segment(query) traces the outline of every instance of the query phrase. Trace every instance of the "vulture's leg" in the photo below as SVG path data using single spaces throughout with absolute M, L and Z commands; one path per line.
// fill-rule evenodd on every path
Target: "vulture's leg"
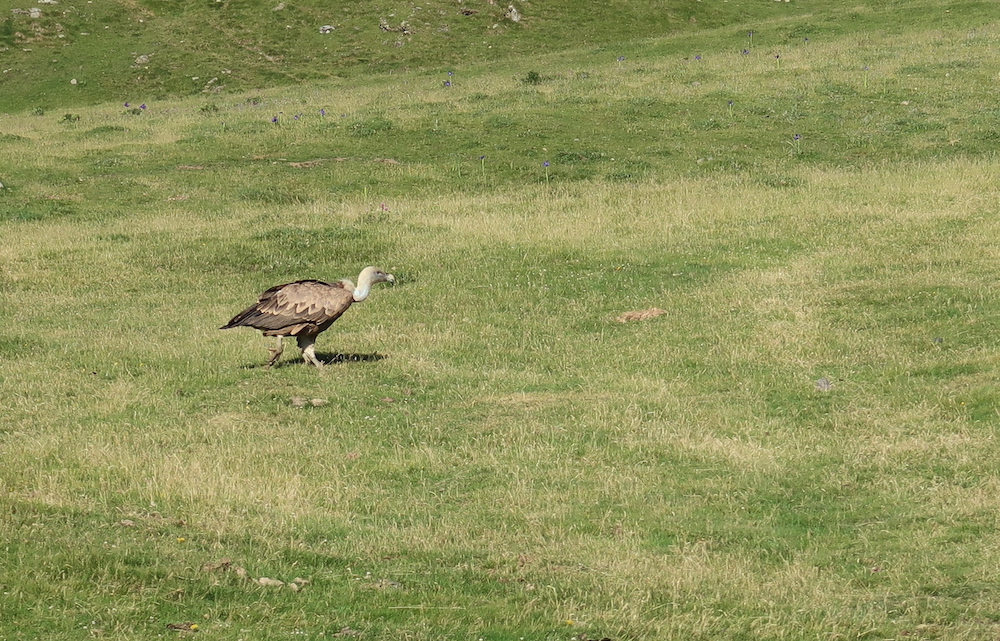
M 277 340 L 275 346 L 267 349 L 271 355 L 267 367 L 273 366 L 278 360 L 282 354 L 283 350 L 283 336 L 276 336 Z
M 302 355 L 305 362 L 312 364 L 318 367 L 322 367 L 323 363 L 315 356 L 315 346 L 316 336 L 302 335 L 297 337 L 297 345 L 302 351 Z

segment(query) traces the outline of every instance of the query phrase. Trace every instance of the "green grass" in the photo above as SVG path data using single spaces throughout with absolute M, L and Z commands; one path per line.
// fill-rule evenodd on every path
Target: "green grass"
M 302 85 L 339 78 L 380 82 L 378 75 L 427 71 L 441 85 L 454 70 L 456 87 L 464 81 L 463 70 L 485 64 L 500 77 L 513 77 L 522 63 L 571 48 L 593 61 L 588 67 L 647 51 L 652 41 L 658 54 L 686 57 L 721 51 L 736 53 L 748 46 L 762 56 L 772 56 L 802 42 L 841 38 L 876 45 L 882 37 L 922 28 L 931 38 L 940 29 L 966 30 L 981 27 L 993 4 L 981 1 L 951 2 L 946 6 L 902 0 L 850 5 L 831 1 L 779 3 L 756 2 L 698 3 L 611 2 L 583 7 L 572 0 L 517 3 L 524 20 L 517 24 L 503 17 L 509 3 L 433 0 L 418 3 L 358 1 L 335 7 L 319 0 L 249 4 L 227 0 L 199 0 L 181 3 L 158 0 L 61 0 L 59 4 L 35 7 L 42 13 L 35 19 L 22 2 L 0 0 L 0 52 L 5 60 L 0 79 L 0 111 L 35 109 L 48 112 L 79 104 L 150 101 L 177 95 L 202 96 L 207 100 L 268 87 Z M 951 60 L 927 60 L 921 70 L 943 75 Z M 320 34 L 323 25 L 336 27 L 332 33 Z M 857 59 L 858 68 L 874 61 Z
M 674 36 L 620 35 L 653 8 L 617 6 L 621 22 L 595 18 L 594 40 L 568 47 L 530 21 L 515 29 L 502 63 L 463 63 L 462 33 L 397 48 L 380 59 L 323 70 L 337 80 L 248 75 L 257 91 L 190 95 L 165 81 L 157 93 L 115 97 L 115 67 L 55 109 L 13 97 L 0 121 L 0 390 L 5 418 L 0 427 L 0 640 L 183 637 L 167 624 L 196 623 L 199 637 L 218 639 L 351 638 L 374 639 L 992 639 L 998 635 L 997 424 L 998 311 L 995 295 L 998 178 L 995 94 L 998 23 L 984 21 L 984 4 L 910 1 L 844 8 L 838 3 L 763 3 L 753 9 L 707 7 L 660 16 Z M 296 279 L 353 277 L 367 263 L 392 271 L 398 279 L 349 312 L 316 344 L 325 369 L 306 368 L 291 347 L 280 367 L 265 370 L 266 344 L 255 332 L 216 329 L 270 285 Z M 149 29 L 235 28 L 240 17 L 266 52 L 270 12 L 192 2 L 177 23 L 167 3 L 124 4 L 155 15 Z M 134 15 L 97 4 L 74 17 L 122 26 Z M 174 63 L 213 60 L 210 39 L 202 39 Z M 668 313 L 643 322 L 616 323 L 620 313 L 656 307 Z M 581 15 L 556 2 L 548 18 L 564 25 Z M 259 578 L 305 582 L 300 589 L 260 585 Z M 10 83 L 46 91 L 44 75 Z M 304 25 L 312 5 L 287 5 Z M 295 398 L 328 400 L 298 408 Z

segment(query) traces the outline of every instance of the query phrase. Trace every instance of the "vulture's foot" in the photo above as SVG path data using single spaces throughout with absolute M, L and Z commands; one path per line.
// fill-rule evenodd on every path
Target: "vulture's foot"
M 322 367 L 323 363 L 315 356 L 315 337 L 310 337 L 300 336 L 298 339 L 298 345 L 302 351 L 302 356 L 304 361 L 317 367 Z
M 283 337 L 278 336 L 276 346 L 268 349 L 271 355 L 271 356 L 267 364 L 268 369 L 271 367 L 277 362 L 281 356 L 283 351 Z
M 323 362 L 319 360 L 315 353 L 315 349 L 313 345 L 310 345 L 302 351 L 303 358 L 306 362 L 316 366 L 317 367 L 323 367 Z

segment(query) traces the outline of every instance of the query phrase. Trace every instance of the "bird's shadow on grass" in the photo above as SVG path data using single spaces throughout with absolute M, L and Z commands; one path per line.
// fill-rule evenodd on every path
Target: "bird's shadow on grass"
M 361 362 L 368 363 L 380 361 L 388 357 L 385 355 L 374 353 L 367 354 L 347 353 L 327 353 L 317 352 L 316 355 L 319 360 L 325 364 L 332 364 L 348 362 Z M 297 358 L 294 362 L 303 362 L 303 358 Z
M 374 353 L 367 354 L 349 353 L 328 353 L 316 352 L 316 357 L 325 365 L 330 365 L 348 362 L 355 362 L 368 363 L 380 361 L 388 357 L 385 355 Z M 301 357 L 284 359 L 276 363 L 270 369 L 276 369 L 288 366 L 304 366 L 304 359 Z M 265 361 L 244 366 L 245 369 L 268 369 L 269 367 Z

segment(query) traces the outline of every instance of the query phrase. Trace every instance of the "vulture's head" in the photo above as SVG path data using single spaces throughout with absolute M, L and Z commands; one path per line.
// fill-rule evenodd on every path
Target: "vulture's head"
M 359 280 L 361 282 L 366 282 L 372 284 L 382 282 L 387 282 L 394 283 L 395 279 L 393 275 L 375 267 L 369 266 L 362 271 Z
M 371 287 L 374 283 L 385 282 L 395 283 L 395 279 L 393 275 L 385 272 L 382 270 L 372 266 L 368 266 L 360 273 L 357 286 L 354 292 L 354 301 L 359 302 L 365 300 L 371 291 Z

